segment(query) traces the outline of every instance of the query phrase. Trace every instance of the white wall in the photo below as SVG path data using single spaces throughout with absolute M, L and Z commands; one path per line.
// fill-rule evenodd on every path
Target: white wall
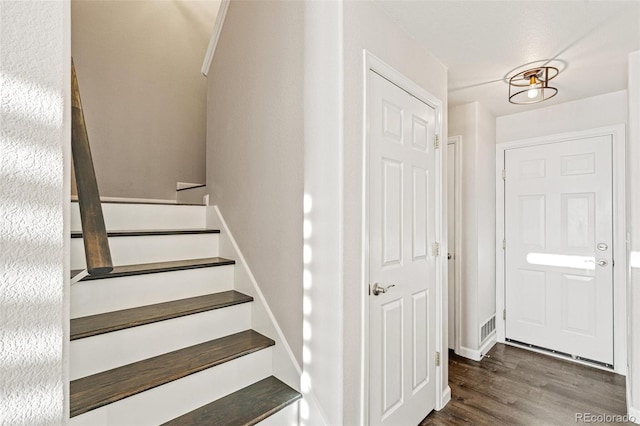
M 230 3 L 208 76 L 207 147 L 207 184 L 213 203 L 218 206 L 249 265 L 298 362 L 302 362 L 302 287 L 304 130 L 303 126 L 304 32 L 304 4 L 300 2 L 248 1 Z
M 629 316 L 629 367 L 627 381 L 630 393 L 627 404 L 630 408 L 630 414 L 636 416 L 636 422 L 640 423 L 640 165 L 640 83 L 637 78 L 640 74 L 640 50 L 629 55 L 628 106 L 629 110 L 628 119 L 627 156 L 627 202 L 629 238 L 629 248 L 631 252 L 631 262 L 628 298 Z
M 342 335 L 344 297 L 342 269 L 343 246 L 342 199 L 343 176 L 342 167 L 343 143 L 342 28 L 342 4 L 338 2 L 305 2 L 304 57 L 304 254 L 303 284 L 304 288 L 303 366 L 302 389 L 304 398 L 301 404 L 301 426 L 343 424 L 343 359 L 344 355 Z
M 476 174 L 477 178 L 475 184 L 479 196 L 477 202 L 478 230 L 478 328 L 492 316 L 496 313 L 496 300 L 495 296 L 496 288 L 495 251 L 491 249 L 492 244 L 495 248 L 496 231 L 495 226 L 495 196 L 495 160 L 496 121 L 494 116 L 482 104 L 478 104 L 477 115 L 478 130 Z
M 462 187 L 461 202 L 461 235 L 462 245 L 456 254 L 456 262 L 461 262 L 461 280 L 460 284 L 461 303 L 460 322 L 461 320 L 460 354 L 477 360 L 481 357 L 480 326 L 494 314 L 496 309 L 495 300 L 496 291 L 495 270 L 495 119 L 486 107 L 476 102 L 449 108 L 449 135 L 462 137 L 460 146 Z
M 447 104 L 447 70 L 442 64 L 402 30 L 372 2 L 343 2 L 343 34 L 344 142 L 342 158 L 342 228 L 343 252 L 342 256 L 344 304 L 343 309 L 343 337 L 344 351 L 343 374 L 344 385 L 343 389 L 344 413 L 341 424 L 359 424 L 362 420 L 358 399 L 364 397 L 361 382 L 363 374 L 362 363 L 363 350 L 360 339 L 363 328 L 363 321 L 369 321 L 363 315 L 365 289 L 363 285 L 362 259 L 364 254 L 362 250 L 363 178 L 363 48 L 367 50 L 442 101 L 443 106 Z M 447 141 L 447 111 L 443 110 L 441 141 Z M 444 219 L 443 252 L 446 252 L 446 196 L 443 200 L 442 213 Z M 443 331 L 446 339 L 446 294 L 445 290 Z M 444 161 L 442 186 L 446 188 L 446 161 Z M 446 371 L 441 391 L 448 387 Z M 443 365 L 447 366 L 447 352 L 445 343 Z M 445 264 L 442 276 L 448 276 Z
M 625 90 L 596 96 L 505 116 L 497 117 L 496 122 L 496 141 L 499 143 L 575 131 L 590 129 L 623 123 L 627 122 L 627 92 Z
M 0 3 L 0 92 L 2 108 L 0 118 L 0 354 L 0 424 L 20 425 L 62 424 L 65 417 L 66 351 L 68 312 L 65 306 L 68 281 L 68 229 L 69 182 L 65 177 L 70 142 L 69 121 L 70 52 L 69 5 L 67 1 L 48 2 L 4 1 Z
M 205 183 L 206 105 L 206 79 L 201 73 L 201 66 L 216 17 L 220 1 L 143 1 L 135 0 L 115 1 L 73 0 L 72 5 L 72 48 L 99 187 L 102 196 L 176 200 L 176 182 Z
M 364 372 L 362 337 L 365 288 L 362 283 L 363 143 L 363 49 L 369 50 L 447 104 L 447 80 L 445 67 L 416 43 L 373 4 L 364 2 L 266 2 L 231 2 L 208 78 L 209 89 L 207 182 L 260 285 L 289 342 L 304 366 L 302 389 L 306 396 L 301 407 L 302 424 L 359 424 L 363 422 L 362 402 L 368 397 L 362 386 Z M 303 236 L 301 177 L 304 173 L 307 229 Z M 447 139 L 447 112 L 443 111 L 443 140 Z M 319 404 L 307 408 L 308 395 Z M 446 372 L 442 390 L 448 386 Z M 443 364 L 448 365 L 445 350 Z

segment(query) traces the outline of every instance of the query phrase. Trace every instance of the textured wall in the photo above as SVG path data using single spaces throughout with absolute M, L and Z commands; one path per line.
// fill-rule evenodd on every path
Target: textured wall
M 298 362 L 302 360 L 302 305 L 303 137 L 303 18 L 304 6 L 302 2 L 258 1 L 233 1 L 229 7 L 214 59 L 208 74 L 207 182 L 213 201 L 222 212 Z
M 2 1 L 0 5 L 0 65 L 1 87 L 0 146 L 0 242 L 0 425 L 22 425 L 61 424 L 64 416 L 64 370 L 63 353 L 65 329 L 64 302 L 65 275 L 63 218 L 65 206 L 63 153 L 68 146 L 68 133 L 64 126 L 64 103 L 68 95 L 68 76 L 69 38 L 68 2 L 50 2 Z
M 161 199 L 176 199 L 176 181 L 205 183 L 206 105 L 206 79 L 201 73 L 202 63 L 213 28 L 219 4 L 217 0 L 203 1 L 113 1 L 73 0 L 72 5 L 72 48 L 101 196 Z

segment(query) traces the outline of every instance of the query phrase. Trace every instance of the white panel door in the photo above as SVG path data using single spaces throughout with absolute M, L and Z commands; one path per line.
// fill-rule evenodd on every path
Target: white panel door
M 587 360 L 613 365 L 613 272 L 612 143 L 610 135 L 514 149 L 505 151 L 506 178 L 505 182 L 506 290 L 506 338 L 537 346 Z
M 430 249 L 435 239 L 435 156 L 433 149 L 436 116 L 434 109 L 378 75 L 371 71 L 371 81 L 369 101 L 370 115 L 370 190 L 369 271 L 372 288 L 376 283 L 386 289 L 385 293 L 371 294 L 369 307 L 370 363 L 370 425 L 417 425 L 435 406 L 435 261 Z

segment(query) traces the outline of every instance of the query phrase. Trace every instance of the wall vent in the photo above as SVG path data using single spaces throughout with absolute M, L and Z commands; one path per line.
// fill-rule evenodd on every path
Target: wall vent
M 481 326 L 480 331 L 480 340 L 481 344 L 485 342 L 485 341 L 489 336 L 495 332 L 496 323 L 495 320 L 495 315 L 490 318 Z

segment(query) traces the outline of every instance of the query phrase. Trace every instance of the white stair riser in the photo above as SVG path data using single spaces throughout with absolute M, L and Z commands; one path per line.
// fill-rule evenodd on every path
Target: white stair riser
M 114 265 L 123 265 L 203 258 L 218 256 L 218 234 L 194 234 L 190 235 L 166 235 L 113 237 L 109 238 L 110 249 Z M 71 269 L 85 269 L 86 263 L 83 238 L 71 238 Z
M 79 416 L 72 418 L 69 424 L 73 426 L 104 426 L 108 425 L 129 426 L 156 426 L 227 395 L 271 375 L 271 349 L 268 348 L 186 377 L 94 410 Z
M 102 313 L 130 308 L 225 291 L 233 289 L 234 277 L 234 265 L 221 266 L 121 277 L 77 282 L 71 286 L 71 318 L 75 318 Z
M 299 426 L 299 402 L 295 403 L 291 404 L 274 414 L 268 417 L 264 420 L 257 423 L 257 425 L 264 426 Z
M 107 230 L 131 230 L 182 229 L 205 228 L 206 224 L 205 216 L 206 206 L 165 205 L 157 204 L 137 204 L 103 203 L 102 208 Z M 71 206 L 71 231 L 81 231 L 81 224 L 78 203 L 74 202 Z
M 70 379 L 73 380 L 165 353 L 246 330 L 251 328 L 251 303 L 242 304 L 163 321 L 72 341 L 70 345 Z

